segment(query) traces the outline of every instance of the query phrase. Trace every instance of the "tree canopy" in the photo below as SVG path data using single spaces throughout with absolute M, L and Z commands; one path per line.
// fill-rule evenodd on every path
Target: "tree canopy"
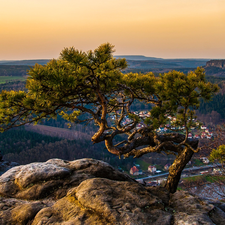
M 27 91 L 3 91 L 0 95 L 0 127 L 2 131 L 29 123 L 35 123 L 44 118 L 55 118 L 59 114 L 71 122 L 87 122 L 94 121 L 99 130 L 92 137 L 92 143 L 98 143 L 104 141 L 108 151 L 115 155 L 127 157 L 131 156 L 138 157 L 151 152 L 173 154 L 177 157 L 169 170 L 169 175 L 165 186 L 171 193 L 175 192 L 183 169 L 194 153 L 198 151 L 198 140 L 187 138 L 190 128 L 200 126 L 195 117 L 195 110 L 199 107 L 200 99 L 209 100 L 218 89 L 218 86 L 206 81 L 204 69 L 198 67 L 194 72 L 190 72 L 186 75 L 177 71 L 171 71 L 156 77 L 153 73 L 142 74 L 134 73 L 123 74 L 122 70 L 126 68 L 127 64 L 125 59 L 117 59 L 113 57 L 114 48 L 111 44 L 107 43 L 100 46 L 93 51 L 84 52 L 73 48 L 65 48 L 61 53 L 59 59 L 54 59 L 45 65 L 36 65 L 30 69 L 26 85 Z M 131 107 L 137 100 L 149 105 L 151 109 L 147 116 L 140 115 L 131 111 Z M 158 128 L 166 126 L 164 125 L 169 124 L 170 133 L 158 133 Z M 116 143 L 115 138 L 119 135 L 123 137 L 123 142 Z M 170 117 L 177 118 L 171 122 Z M 180 128 L 184 129 L 183 134 Z
M 220 145 L 217 149 L 213 149 L 210 155 L 210 160 L 213 161 L 217 161 L 224 166 L 225 160 L 225 145 L 223 144 L 224 145 Z

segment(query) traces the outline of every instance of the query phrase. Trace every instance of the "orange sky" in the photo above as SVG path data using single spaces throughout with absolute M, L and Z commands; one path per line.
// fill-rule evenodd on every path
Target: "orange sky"
M 11 0 L 0 0 L 0 60 L 4 60 L 57 58 L 61 50 L 65 47 L 75 46 L 77 48 L 84 51 L 95 48 L 104 42 L 109 42 L 115 45 L 116 55 L 123 54 L 136 54 L 155 57 L 168 58 L 225 58 L 225 0 L 124 0 Z

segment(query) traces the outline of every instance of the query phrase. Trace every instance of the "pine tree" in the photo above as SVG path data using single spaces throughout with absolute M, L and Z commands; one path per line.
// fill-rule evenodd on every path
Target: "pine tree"
M 107 43 L 100 46 L 95 50 L 86 52 L 79 51 L 74 48 L 66 48 L 61 52 L 59 60 L 54 59 L 44 66 L 37 64 L 29 70 L 29 75 L 26 85 L 27 91 L 2 91 L 0 98 L 0 122 L 2 131 L 29 123 L 36 123 L 44 118 L 56 118 L 58 114 L 70 122 L 89 122 L 93 121 L 98 128 L 97 132 L 92 137 L 92 143 L 98 143 L 104 141 L 108 151 L 120 157 L 138 157 L 151 152 L 171 154 L 177 156 L 169 169 L 169 175 L 165 186 L 171 193 L 175 192 L 183 169 L 194 153 L 199 151 L 198 140 L 188 139 L 188 134 L 191 127 L 200 126 L 195 117 L 195 110 L 199 107 L 200 99 L 209 100 L 218 89 L 218 86 L 206 82 L 204 70 L 200 67 L 187 75 L 177 71 L 172 71 L 156 77 L 153 73 L 142 74 L 132 73 L 124 74 L 120 72 L 127 67 L 126 59 L 115 59 L 112 54 L 114 50 L 111 44 Z M 149 114 L 142 115 L 132 112 L 131 108 L 136 100 L 149 106 L 150 110 Z M 157 129 L 166 125 L 170 123 L 171 133 L 159 133 Z M 169 116 L 177 118 L 170 122 Z M 184 126 L 184 135 L 179 131 Z M 116 143 L 121 135 L 120 142 Z

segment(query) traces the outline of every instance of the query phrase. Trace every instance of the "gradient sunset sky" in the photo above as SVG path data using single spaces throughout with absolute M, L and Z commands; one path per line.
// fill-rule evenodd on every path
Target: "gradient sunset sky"
M 142 55 L 154 57 L 169 58 L 192 58 L 225 59 L 225 0 L 0 0 L 0 60 L 44 59 L 58 58 L 60 51 L 65 47 L 69 47 L 73 46 L 78 49 L 85 51 L 96 48 L 103 43 L 108 42 L 114 44 L 116 50 L 115 55 Z

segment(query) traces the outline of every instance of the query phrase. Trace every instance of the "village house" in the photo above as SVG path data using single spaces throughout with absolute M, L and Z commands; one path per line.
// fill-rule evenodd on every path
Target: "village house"
M 155 173 L 157 169 L 156 168 L 155 166 L 151 166 L 151 164 L 148 168 L 148 171 L 152 173 Z
M 140 128 L 144 127 L 144 125 L 140 123 L 137 125 L 137 129 L 141 129 Z
M 206 137 L 206 133 L 204 132 L 202 132 L 201 137 L 201 138 L 205 138 Z
M 169 118 L 167 119 L 172 120 L 172 117 L 170 115 L 166 117 Z
M 195 134 L 194 137 L 195 139 L 199 139 L 199 135 Z
M 213 168 L 213 174 L 221 174 L 222 172 L 220 168 Z
M 133 175 L 141 175 L 142 174 L 142 170 L 137 168 L 138 167 L 134 166 L 130 169 L 130 174 Z
M 188 138 L 192 138 L 192 133 L 188 133 Z
M 176 122 L 177 118 L 175 117 L 173 117 L 172 120 L 174 122 Z
M 139 114 L 139 116 L 143 118 L 144 116 L 145 118 L 145 115 L 143 111 L 142 110 Z
M 164 168 L 165 170 L 169 170 L 169 167 L 172 165 L 169 163 L 165 165 Z
M 158 186 L 160 184 L 156 181 L 150 181 L 146 183 L 146 186 Z
M 151 113 L 149 111 L 146 116 L 146 117 L 150 117 L 151 115 Z
M 209 163 L 209 159 L 206 157 L 201 157 L 200 160 L 202 160 L 203 163 L 208 164 Z

